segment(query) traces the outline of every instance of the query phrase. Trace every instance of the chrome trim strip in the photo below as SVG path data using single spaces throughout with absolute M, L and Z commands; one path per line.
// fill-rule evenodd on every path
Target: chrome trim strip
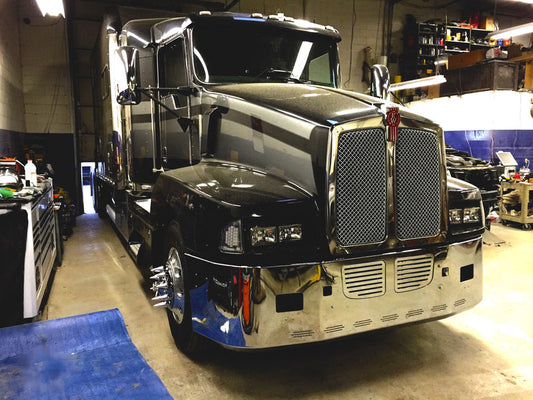
M 185 256 L 195 259 L 202 262 L 216 266 L 238 268 L 258 268 L 262 269 L 281 268 L 301 267 L 310 266 L 315 266 L 323 263 L 319 261 L 315 262 L 308 262 L 293 264 L 285 264 L 270 266 L 266 266 L 254 265 L 256 266 L 248 265 L 235 265 L 231 264 L 221 263 L 203 258 L 192 254 L 185 251 Z
M 434 247 L 428 248 L 416 247 L 418 248 L 392 250 L 377 254 L 369 254 L 352 257 L 338 258 L 331 260 L 324 260 L 312 262 L 307 262 L 291 264 L 283 264 L 270 266 L 250 265 L 238 265 L 222 263 L 210 260 L 193 254 L 189 252 L 184 252 L 185 256 L 214 266 L 238 268 L 256 268 L 263 269 L 284 268 L 312 266 L 343 262 L 347 263 L 364 259 L 380 257 L 382 258 L 394 256 L 398 256 L 413 254 L 431 254 L 436 255 L 440 253 L 446 253 L 450 248 L 472 243 L 481 239 L 483 235 L 480 235 L 474 238 L 450 244 L 439 244 Z

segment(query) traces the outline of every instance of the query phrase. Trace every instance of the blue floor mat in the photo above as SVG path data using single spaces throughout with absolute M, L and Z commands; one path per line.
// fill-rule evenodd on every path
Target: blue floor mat
M 119 310 L 115 309 L 54 320 L 45 321 L 0 329 L 0 399 L 37 399 L 41 400 L 54 399 L 82 400 L 125 399 L 172 399 L 162 382 L 132 343 Z

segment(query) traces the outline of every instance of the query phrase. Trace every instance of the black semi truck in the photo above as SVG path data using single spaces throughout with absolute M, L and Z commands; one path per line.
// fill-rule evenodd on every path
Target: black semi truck
M 125 25 L 117 19 L 108 19 L 101 33 L 97 55 L 100 108 L 97 171 L 94 178 L 96 211 L 110 216 L 139 266 L 151 269 L 156 305 L 166 307 L 170 326 L 178 347 L 187 354 L 196 351 L 204 337 L 231 348 L 264 348 L 326 340 L 397 325 L 443 318 L 473 307 L 482 299 L 482 253 L 483 211 L 479 189 L 447 175 L 443 131 L 433 122 L 385 100 L 387 70 L 376 66 L 374 93 L 385 93 L 379 98 L 340 89 L 338 44 L 341 38 L 334 28 L 278 15 L 203 12 L 171 18 L 129 20 Z

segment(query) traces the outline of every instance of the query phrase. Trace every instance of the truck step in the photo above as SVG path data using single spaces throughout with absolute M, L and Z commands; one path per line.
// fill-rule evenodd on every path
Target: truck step
M 136 258 L 138 254 L 141 246 L 141 244 L 137 242 L 130 242 L 129 245 L 130 249 L 134 255 Z

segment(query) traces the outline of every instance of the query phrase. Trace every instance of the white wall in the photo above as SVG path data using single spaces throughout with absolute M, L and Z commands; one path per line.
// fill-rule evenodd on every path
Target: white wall
M 43 17 L 34 1 L 24 0 L 19 2 L 20 50 L 23 80 L 23 91 L 25 107 L 25 120 L 26 132 L 37 133 L 73 133 L 73 97 L 71 91 L 69 67 L 66 45 L 66 23 L 63 17 Z M 29 23 L 22 23 L 23 18 L 29 18 Z
M 24 113 L 24 108 L 22 84 L 22 74 L 20 56 L 20 51 L 17 4 L 17 0 L 0 0 L 0 129 L 9 130 L 17 132 L 25 132 Z
M 409 109 L 431 119 L 440 124 L 445 131 L 466 130 L 533 130 L 533 118 L 531 113 L 533 97 L 533 93 L 510 91 L 486 91 L 458 96 L 444 97 L 428 100 L 415 101 L 408 104 Z

